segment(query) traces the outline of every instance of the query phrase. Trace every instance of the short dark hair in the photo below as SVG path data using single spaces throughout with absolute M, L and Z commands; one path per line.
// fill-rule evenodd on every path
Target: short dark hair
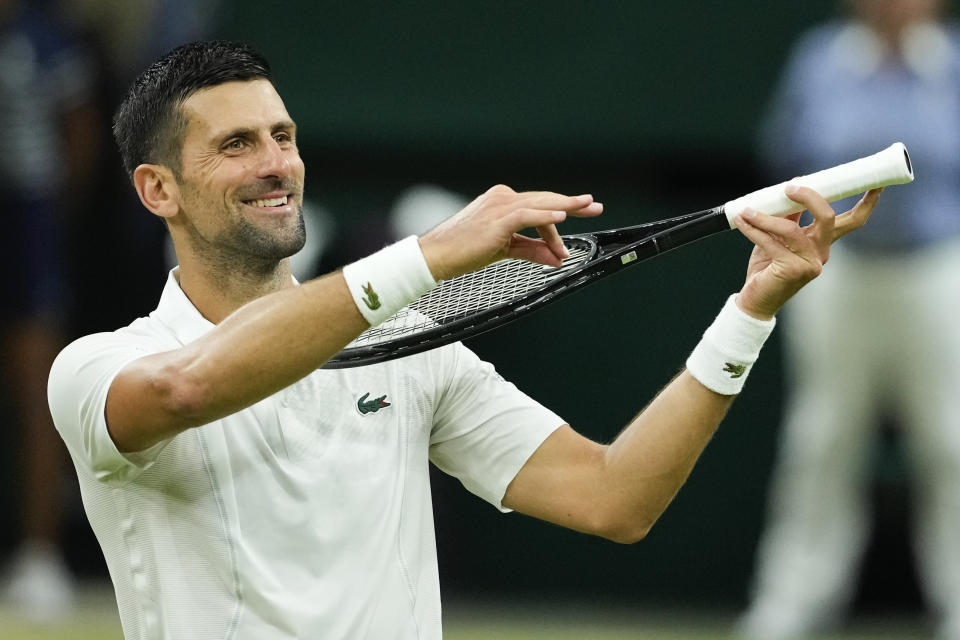
M 197 90 L 233 81 L 243 81 L 261 78 L 271 80 L 270 66 L 264 56 L 247 44 L 217 40 L 194 42 L 177 47 L 149 66 L 133 83 L 115 114 L 113 124 L 113 133 L 120 152 L 125 170 L 131 178 L 137 166 L 144 163 L 162 164 L 171 168 L 179 181 L 181 177 L 181 149 L 187 124 L 181 107 L 184 101 Z

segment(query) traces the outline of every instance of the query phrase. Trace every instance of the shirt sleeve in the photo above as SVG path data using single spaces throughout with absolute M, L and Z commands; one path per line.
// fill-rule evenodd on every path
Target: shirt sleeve
M 108 431 L 105 415 L 105 405 L 110 386 L 119 372 L 133 361 L 160 350 L 150 348 L 128 337 L 115 333 L 101 333 L 84 337 L 72 343 L 61 352 L 53 364 L 48 381 L 48 400 L 54 424 L 64 441 L 78 469 L 89 473 L 102 482 L 122 484 L 131 481 L 152 465 L 168 441 L 161 442 L 144 451 L 124 454 L 118 450 Z
M 436 404 L 430 446 L 430 459 L 437 467 L 460 480 L 467 489 L 504 512 L 511 511 L 502 506 L 502 500 L 508 486 L 529 458 L 550 434 L 565 423 L 563 419 L 528 396 L 498 374 L 492 365 L 479 359 L 473 352 L 459 343 L 445 350 L 444 371 L 446 375 L 446 384 Z

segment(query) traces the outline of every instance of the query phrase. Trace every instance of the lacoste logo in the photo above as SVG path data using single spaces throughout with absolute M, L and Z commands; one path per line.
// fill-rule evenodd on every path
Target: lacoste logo
M 372 285 L 369 281 L 366 285 L 361 285 L 361 288 L 366 295 L 362 300 L 371 311 L 380 308 L 381 304 L 378 294 L 373 289 Z
M 723 371 L 731 374 L 730 376 L 733 380 L 740 377 L 745 374 L 746 369 L 746 365 L 740 364 L 735 364 L 728 362 L 726 362 Z
M 385 401 L 386 395 L 384 395 L 372 400 L 366 400 L 370 394 L 367 391 L 357 402 L 357 407 L 362 416 L 370 413 L 374 413 L 386 407 L 391 406 L 391 403 Z

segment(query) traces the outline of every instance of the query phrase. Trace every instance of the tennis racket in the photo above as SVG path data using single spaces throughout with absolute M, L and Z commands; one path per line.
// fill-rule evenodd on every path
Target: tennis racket
M 516 259 L 501 260 L 482 269 L 445 281 L 382 323 L 367 330 L 322 367 L 330 369 L 355 367 L 394 359 L 421 352 L 482 333 L 503 325 L 620 270 L 678 247 L 734 227 L 733 219 L 748 207 L 772 215 L 787 215 L 801 211 L 802 206 L 786 197 L 784 189 L 788 183 L 811 187 L 831 202 L 878 187 L 907 183 L 913 180 L 913 169 L 906 147 L 899 142 L 876 154 L 753 192 L 714 208 L 635 226 L 583 234 L 561 236 L 570 254 L 558 268 Z

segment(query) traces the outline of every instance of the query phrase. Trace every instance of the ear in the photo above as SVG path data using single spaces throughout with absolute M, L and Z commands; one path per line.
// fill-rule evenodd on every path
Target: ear
M 170 218 L 178 214 L 180 210 L 179 197 L 179 188 L 170 169 L 162 165 L 148 164 L 141 164 L 135 170 L 133 176 L 133 182 L 139 197 L 144 206 L 154 214 L 164 218 Z

